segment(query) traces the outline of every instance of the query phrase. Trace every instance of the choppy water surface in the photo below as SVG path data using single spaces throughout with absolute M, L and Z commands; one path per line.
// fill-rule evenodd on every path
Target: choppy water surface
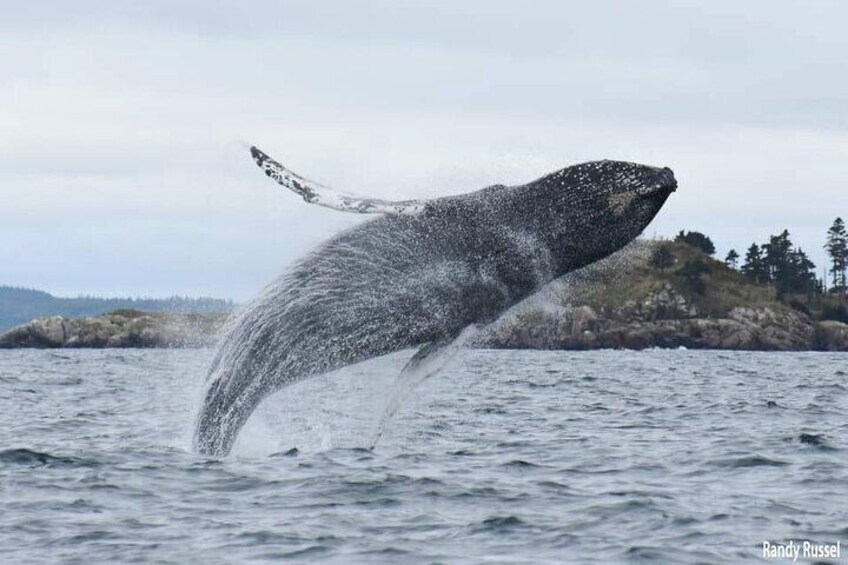
M 218 462 L 198 457 L 188 449 L 199 384 L 211 351 L 0 351 L 0 562 L 142 561 L 223 563 L 291 558 L 309 562 L 619 562 L 623 561 L 726 562 L 760 559 L 763 540 L 810 539 L 826 542 L 848 541 L 848 356 L 837 354 L 766 354 L 674 351 L 573 353 L 468 351 L 442 373 L 424 384 L 402 408 L 375 451 L 364 450 L 383 407 L 379 400 L 406 358 L 397 355 L 299 384 L 272 397 L 246 427 L 233 456 Z

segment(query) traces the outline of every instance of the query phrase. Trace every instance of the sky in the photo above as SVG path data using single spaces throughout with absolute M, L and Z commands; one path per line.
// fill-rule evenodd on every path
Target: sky
M 840 1 L 583 2 L 425 1 L 158 1 L 3 2 L 0 38 L 0 284 L 36 287 L 61 295 L 209 295 L 246 300 L 322 240 L 367 218 L 308 205 L 265 178 L 249 158 L 248 145 L 255 144 L 297 172 L 339 189 L 382 198 L 421 198 L 466 192 L 496 183 L 520 184 L 582 160 L 618 159 L 674 168 L 680 187 L 644 234 L 670 237 L 681 229 L 703 231 L 713 238 L 722 256 L 732 247 L 740 251 L 786 228 L 822 271 L 824 234 L 836 216 L 848 216 L 848 34 L 848 3 Z

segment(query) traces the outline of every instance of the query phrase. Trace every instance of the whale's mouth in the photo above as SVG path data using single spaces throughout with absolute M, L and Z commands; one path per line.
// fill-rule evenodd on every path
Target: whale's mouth
M 673 192 L 678 188 L 678 184 L 673 172 L 670 168 L 666 167 L 659 169 L 658 167 L 656 176 L 653 181 L 639 188 L 635 191 L 637 195 L 641 197 L 666 196 Z
M 658 180 L 659 188 L 670 193 L 676 191 L 678 184 L 673 172 L 670 168 L 664 167 L 658 175 Z
M 670 168 L 655 168 L 656 175 L 647 182 L 636 188 L 627 191 L 614 193 L 608 197 L 609 209 L 617 216 L 622 216 L 634 206 L 654 208 L 661 206 L 672 192 L 676 191 L 678 185 L 673 172 Z

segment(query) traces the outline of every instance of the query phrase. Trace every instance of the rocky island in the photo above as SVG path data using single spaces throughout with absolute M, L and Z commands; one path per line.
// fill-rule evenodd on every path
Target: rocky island
M 848 351 L 848 323 L 823 318 L 822 296 L 778 296 L 773 286 L 753 283 L 736 271 L 686 243 L 666 241 L 638 241 L 622 251 L 585 269 L 570 274 L 530 299 L 518 305 L 476 339 L 477 347 L 580 350 L 610 348 L 622 349 L 669 348 L 794 351 L 809 350 Z M 0 334 L 0 348 L 125 348 L 198 347 L 211 346 L 228 316 L 224 313 L 151 313 L 134 310 L 117 310 L 103 315 L 79 318 L 55 316 L 37 319 Z M 845 311 L 847 299 L 841 297 L 826 298 Z M 656 261 L 660 249 L 664 259 Z
M 736 271 L 689 244 L 667 241 L 652 242 L 638 241 L 616 254 L 587 268 L 568 275 L 541 294 L 521 305 L 479 338 L 479 344 L 486 347 L 578 350 L 608 348 L 620 349 L 671 348 L 796 351 L 806 350 L 848 351 L 848 324 L 833 320 L 816 320 L 824 309 L 814 296 L 778 296 L 773 286 L 752 283 Z M 845 310 L 845 297 L 833 297 L 832 301 Z M 662 262 L 656 260 L 659 251 L 666 257 Z
M 213 342 L 218 331 L 228 317 L 225 313 L 151 313 L 132 310 L 117 310 L 103 315 L 78 318 L 55 316 L 37 319 L 13 328 L 0 336 L 0 349 L 19 348 L 167 348 L 208 346 Z

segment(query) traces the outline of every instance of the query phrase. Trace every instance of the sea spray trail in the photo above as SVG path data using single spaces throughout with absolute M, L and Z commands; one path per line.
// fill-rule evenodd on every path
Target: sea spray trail
M 415 363 L 437 356 L 467 328 L 488 324 L 513 305 L 528 297 L 558 277 L 609 255 L 639 236 L 677 186 L 672 170 L 616 161 L 601 161 L 572 166 L 522 186 L 493 186 L 469 194 L 426 201 L 387 202 L 337 193 L 293 173 L 254 147 L 253 157 L 266 174 L 310 202 L 342 210 L 384 214 L 332 238 L 290 268 L 243 311 L 230 327 L 209 373 L 209 383 L 197 421 L 194 444 L 199 452 L 219 457 L 229 453 L 241 428 L 262 400 L 281 388 L 306 378 L 406 348 L 421 347 Z M 422 374 L 405 374 L 389 398 L 389 413 Z

